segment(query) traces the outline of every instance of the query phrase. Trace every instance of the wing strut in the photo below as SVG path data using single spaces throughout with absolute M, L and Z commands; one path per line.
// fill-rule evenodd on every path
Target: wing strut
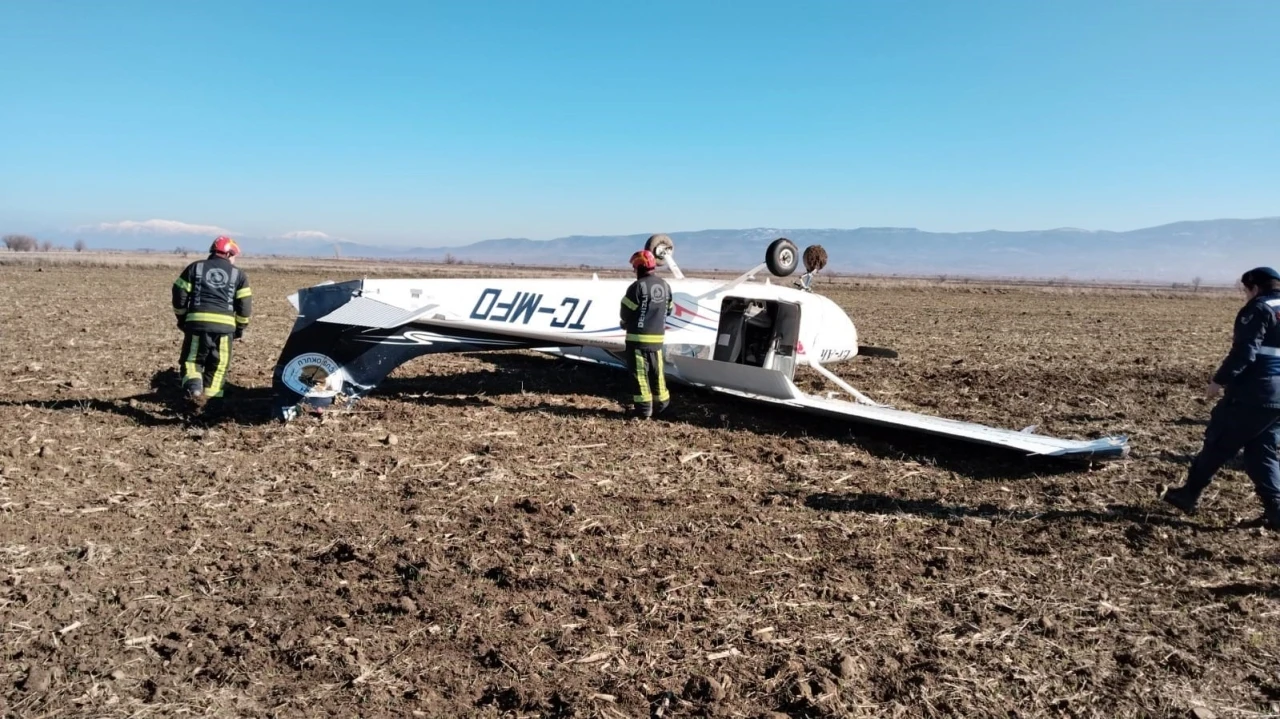
M 724 394 L 839 420 L 862 423 L 950 438 L 993 447 L 1016 450 L 1035 455 L 1096 459 L 1117 459 L 1129 455 L 1127 436 L 1114 436 L 1084 440 L 1077 440 L 1045 436 L 1026 431 L 1017 431 L 897 409 L 873 402 L 825 368 L 809 360 L 811 366 L 855 397 L 857 401 L 810 395 L 800 390 L 787 375 L 778 370 L 690 357 L 672 356 L 669 363 L 681 381 Z
M 888 406 L 876 402 L 867 397 L 817 361 L 810 359 L 808 365 L 838 386 L 860 403 L 876 407 L 884 407 Z

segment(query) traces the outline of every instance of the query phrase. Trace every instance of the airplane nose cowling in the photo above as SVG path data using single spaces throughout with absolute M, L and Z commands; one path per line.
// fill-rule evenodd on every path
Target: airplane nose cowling
M 821 309 L 811 337 L 812 349 L 809 353 L 812 358 L 824 363 L 830 363 L 850 360 L 858 354 L 857 330 L 853 322 L 846 312 L 830 298 L 819 295 Z

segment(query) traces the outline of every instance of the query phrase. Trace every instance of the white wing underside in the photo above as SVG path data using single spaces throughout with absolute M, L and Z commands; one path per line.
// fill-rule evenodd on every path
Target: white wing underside
M 1065 439 L 994 427 L 891 408 L 806 394 L 780 371 L 687 357 L 671 356 L 668 360 L 669 376 L 682 383 L 768 405 L 785 407 L 807 413 L 842 420 L 908 430 L 990 446 L 1022 451 L 1032 455 L 1107 459 L 1128 456 L 1127 438 L 1109 437 L 1093 440 Z M 569 348 L 538 348 L 542 351 L 569 358 L 622 366 L 612 355 Z

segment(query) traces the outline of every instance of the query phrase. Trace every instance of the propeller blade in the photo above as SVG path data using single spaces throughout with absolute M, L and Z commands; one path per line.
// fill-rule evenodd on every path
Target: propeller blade
M 864 356 L 886 358 L 897 358 L 900 354 L 892 349 L 863 345 L 859 345 L 858 354 Z

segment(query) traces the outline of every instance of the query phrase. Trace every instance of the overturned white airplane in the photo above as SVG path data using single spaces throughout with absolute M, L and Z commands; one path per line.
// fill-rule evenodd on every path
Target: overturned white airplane
M 577 279 L 370 279 L 315 285 L 289 296 L 299 315 L 274 369 L 275 416 L 288 421 L 303 410 L 347 405 L 371 391 L 395 368 L 416 357 L 433 353 L 523 349 L 624 369 L 624 332 L 619 325 L 619 303 L 631 280 L 593 277 Z M 753 280 L 763 269 L 780 278 L 793 275 L 801 258 L 794 243 L 781 237 L 768 247 L 765 262 L 730 282 L 685 278 L 675 261 L 673 244 L 666 235 L 656 235 L 645 245 L 669 271 L 675 309 L 666 322 L 666 375 L 670 381 L 760 403 L 843 420 L 909 430 L 1038 455 L 1098 459 L 1125 457 L 1129 451 L 1126 436 L 1087 440 L 1069 440 L 1004 429 L 899 410 L 873 402 L 824 366 L 850 360 L 859 355 L 894 355 L 891 351 L 859 347 L 857 330 L 847 314 L 829 298 L 811 292 L 812 277 L 827 263 L 824 249 L 815 245 L 804 250 L 805 273 L 792 287 Z M 799 366 L 809 366 L 851 397 L 852 401 L 806 394 L 793 383 L 794 373 Z

